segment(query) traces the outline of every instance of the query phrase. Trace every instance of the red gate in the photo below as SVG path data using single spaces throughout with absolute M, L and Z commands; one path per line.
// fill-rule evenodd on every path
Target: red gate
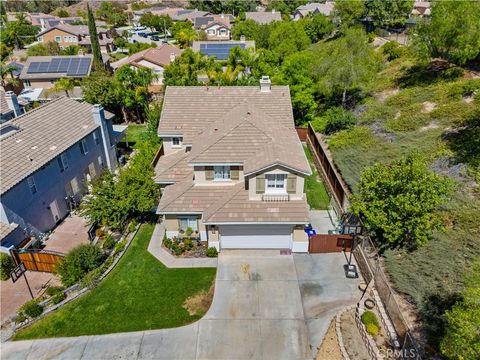
M 309 253 L 324 253 L 341 252 L 344 250 L 350 250 L 351 248 L 353 239 L 351 235 L 329 234 L 318 234 L 310 237 L 309 240 Z

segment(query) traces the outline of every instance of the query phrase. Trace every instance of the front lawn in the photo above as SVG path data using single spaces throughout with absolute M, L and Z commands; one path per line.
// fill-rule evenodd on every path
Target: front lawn
M 307 201 L 309 205 L 312 209 L 323 210 L 327 210 L 330 203 L 330 199 L 328 194 L 323 183 L 318 174 L 317 170 L 313 161 L 313 157 L 308 147 L 304 145 L 305 154 L 309 162 L 313 174 L 305 178 L 305 189 L 307 197 Z
M 182 326 L 197 320 L 202 316 L 198 315 L 191 316 L 182 306 L 186 299 L 202 291 L 208 291 L 215 277 L 216 269 L 212 268 L 198 268 L 168 269 L 146 250 L 154 228 L 154 224 L 143 224 L 129 248 L 115 268 L 99 286 L 90 292 L 27 328 L 18 332 L 14 340 L 67 336 L 91 335 L 165 328 Z

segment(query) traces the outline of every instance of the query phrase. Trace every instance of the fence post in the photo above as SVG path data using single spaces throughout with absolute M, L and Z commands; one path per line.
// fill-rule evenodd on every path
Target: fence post
M 34 265 L 35 265 L 36 271 L 40 271 L 38 270 L 38 266 L 35 260 L 34 255 L 33 253 L 28 253 L 30 254 L 30 258 L 31 258 Z

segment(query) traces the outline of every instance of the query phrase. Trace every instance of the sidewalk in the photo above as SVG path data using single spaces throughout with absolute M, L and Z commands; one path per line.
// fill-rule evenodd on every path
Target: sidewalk
M 148 251 L 167 267 L 170 268 L 190 268 L 213 267 L 217 267 L 218 262 L 217 258 L 177 258 L 172 255 L 166 250 L 162 246 L 163 237 L 165 232 L 164 225 L 161 223 L 157 223 L 154 230 L 151 240 L 148 247 Z

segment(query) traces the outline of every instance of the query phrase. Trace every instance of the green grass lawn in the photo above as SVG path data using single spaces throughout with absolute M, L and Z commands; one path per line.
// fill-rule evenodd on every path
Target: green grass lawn
M 330 203 L 330 199 L 323 182 L 321 180 L 314 164 L 312 155 L 308 147 L 304 145 L 304 150 L 307 158 L 310 164 L 312 171 L 312 175 L 305 178 L 305 189 L 309 206 L 313 209 L 323 210 L 327 209 Z
M 208 290 L 214 281 L 216 269 L 212 268 L 200 268 L 168 269 L 146 250 L 154 228 L 153 224 L 143 224 L 127 251 L 114 269 L 99 286 L 87 294 L 72 302 L 25 329 L 18 332 L 15 336 L 15 340 L 66 336 L 90 335 L 176 327 L 188 324 L 199 319 L 200 315 L 190 316 L 182 305 L 187 298 L 203 290 Z
M 139 143 L 144 140 L 146 134 L 147 128 L 145 124 L 129 124 L 126 133 L 126 140 L 127 140 L 130 147 L 135 148 L 137 147 Z M 126 146 L 125 143 L 125 139 L 124 139 L 118 144 L 122 144 L 122 146 Z

